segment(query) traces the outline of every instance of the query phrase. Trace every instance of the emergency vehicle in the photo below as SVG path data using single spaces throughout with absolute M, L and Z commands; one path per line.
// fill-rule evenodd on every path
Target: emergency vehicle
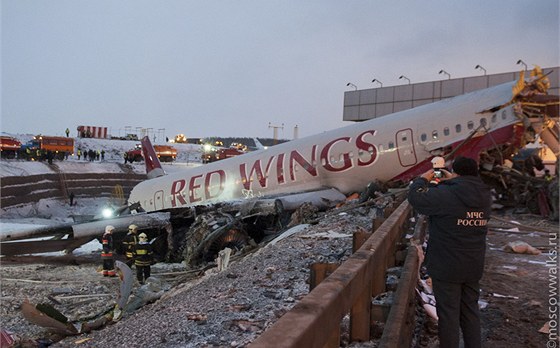
M 15 138 L 8 136 L 0 136 L 0 154 L 2 158 L 6 158 L 11 159 L 15 158 L 18 151 L 20 150 L 21 146 L 21 142 Z
M 53 159 L 63 160 L 69 155 L 73 155 L 74 149 L 74 138 L 53 136 L 38 135 L 21 147 L 20 153 L 28 160 L 47 160 L 50 153 Z
M 246 152 L 241 149 L 237 147 L 221 148 L 217 148 L 213 147 L 205 150 L 202 156 L 202 163 L 209 163 L 220 160 L 244 154 Z
M 155 152 L 159 160 L 163 162 L 171 162 L 175 160 L 177 156 L 177 151 L 174 147 L 167 145 L 154 145 Z M 137 144 L 134 149 L 127 151 L 124 156 L 125 160 L 125 163 L 129 162 L 131 163 L 135 162 L 139 162 L 143 160 L 142 149 L 141 144 Z

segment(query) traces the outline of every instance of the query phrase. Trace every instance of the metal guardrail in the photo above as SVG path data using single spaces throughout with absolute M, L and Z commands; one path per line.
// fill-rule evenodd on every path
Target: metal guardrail
M 390 348 L 410 347 L 415 323 L 414 318 L 416 297 L 415 292 L 419 274 L 419 270 L 423 255 L 421 248 L 426 236 L 426 216 L 420 216 L 415 226 L 415 232 L 411 240 L 411 244 L 407 250 L 407 254 L 392 306 L 380 341 L 380 347 L 392 347 Z
M 394 264 L 397 245 L 412 209 L 408 201 L 404 201 L 377 229 L 349 259 L 338 267 L 290 310 L 250 345 L 251 348 L 266 347 L 339 347 L 340 337 L 340 324 L 345 315 L 350 313 L 350 341 L 369 341 L 372 317 L 372 297 L 384 292 L 386 269 Z M 388 319 L 405 323 L 414 294 L 415 282 L 418 272 L 418 259 L 415 246 L 409 249 L 405 265 L 397 291 L 397 297 L 402 296 L 393 306 Z M 386 347 L 403 347 L 403 336 L 400 332 L 410 331 L 411 325 L 390 324 L 395 333 L 381 338 Z

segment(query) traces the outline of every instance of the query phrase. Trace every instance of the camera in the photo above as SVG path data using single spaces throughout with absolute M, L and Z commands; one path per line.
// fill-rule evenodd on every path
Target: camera
M 443 174 L 442 170 L 445 166 L 445 161 L 444 157 L 436 156 L 431 161 L 433 167 L 434 173 L 433 179 L 442 179 L 444 176 L 444 172 Z

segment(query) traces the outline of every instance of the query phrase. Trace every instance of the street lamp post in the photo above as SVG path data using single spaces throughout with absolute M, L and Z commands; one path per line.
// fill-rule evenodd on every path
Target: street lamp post
M 350 82 L 346 84 L 348 85 L 346 86 L 350 86 L 354 88 L 354 90 L 357 90 L 357 86 Z
M 475 69 L 478 69 L 483 70 L 485 77 L 487 74 L 486 69 L 479 65 L 477 65 L 476 64 Z
M 519 59 L 516 64 L 518 65 L 521 64 L 524 66 L 524 70 L 527 71 L 527 64 L 520 59 Z
M 412 84 L 411 83 L 410 79 L 403 75 L 402 75 L 398 78 L 401 79 L 406 79 L 408 82 L 408 84 Z
M 376 82 L 381 86 L 379 87 L 383 87 L 383 83 L 377 79 L 373 79 L 372 82 L 372 83 Z
M 451 77 L 449 73 L 442 69 L 442 70 L 439 71 L 439 74 L 444 74 L 448 76 L 448 79 L 452 78 Z

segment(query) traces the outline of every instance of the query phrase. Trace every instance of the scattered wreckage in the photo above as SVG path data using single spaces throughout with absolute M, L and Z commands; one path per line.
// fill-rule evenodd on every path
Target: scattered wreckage
M 153 277 L 144 285 L 138 288 L 133 293 L 134 276 L 132 271 L 124 262 L 116 261 L 116 265 L 120 280 L 120 285 L 113 302 L 108 300 L 108 306 L 102 308 L 101 312 L 91 315 L 86 318 L 74 321 L 70 321 L 68 317 L 62 313 L 49 303 L 44 303 L 32 304 L 27 299 L 22 302 L 21 309 L 22 316 L 29 322 L 45 329 L 56 337 L 61 338 L 68 336 L 72 336 L 79 335 L 103 328 L 107 325 L 114 323 L 143 306 L 159 299 L 167 289 L 169 291 L 169 285 L 163 285 L 157 278 Z M 14 344 L 17 338 L 8 334 Z
M 242 225 L 246 224 L 258 226 L 267 230 L 262 233 L 262 241 L 271 240 L 277 233 L 274 227 L 282 230 L 301 223 L 312 223 L 323 216 L 318 211 L 328 209 L 348 199 L 335 192 L 327 192 L 322 195 L 307 195 L 307 199 L 316 198 L 315 205 L 308 203 L 300 204 L 296 197 L 273 202 L 269 201 L 253 202 L 249 205 L 223 205 L 208 207 L 206 211 L 191 211 L 192 215 L 186 215 L 181 218 L 170 218 L 169 223 L 161 228 L 161 238 L 154 234 L 156 240 L 162 239 L 173 246 L 166 249 L 166 257 L 190 258 L 190 265 L 199 264 L 209 260 L 215 249 L 219 255 L 217 262 L 219 267 L 227 268 L 227 253 L 232 249 L 247 251 L 246 248 L 254 245 L 251 241 L 253 237 L 251 229 Z M 66 316 L 50 305 L 25 303 L 21 306 L 23 316 L 30 322 L 62 337 L 79 335 L 100 329 L 117 321 L 145 304 L 158 300 L 168 288 L 165 288 L 154 278 L 145 285 L 133 290 L 133 277 L 129 267 L 118 261 L 117 266 L 120 271 L 121 285 L 112 305 L 105 307 L 103 311 L 87 318 L 70 322 Z M 383 189 L 381 183 L 373 183 L 361 195 L 351 195 L 352 202 L 332 211 L 338 213 L 359 207 L 375 205 L 373 209 L 382 209 L 396 192 L 406 192 L 406 190 L 393 190 L 387 195 L 380 194 Z M 193 220 L 186 234 L 173 230 L 173 223 L 179 223 L 182 219 Z M 525 247 L 520 243 L 512 243 L 511 247 L 515 253 Z M 194 317 L 204 314 L 189 314 L 193 320 L 206 320 L 202 317 Z M 193 237 L 189 240 L 178 237 L 185 234 Z M 182 248 L 173 248 L 174 245 L 187 246 Z M 265 219 L 264 223 L 260 224 L 259 219 Z M 282 208 L 291 206 L 290 210 Z
M 112 301 L 107 301 L 107 305 L 98 312 L 76 320 L 70 321 L 67 316 L 48 303 L 33 304 L 25 300 L 20 307 L 24 318 L 31 323 L 46 329 L 57 339 L 67 336 L 74 336 L 100 329 L 117 321 L 145 305 L 161 298 L 165 292 L 171 289 L 172 285 L 159 280 L 157 276 L 149 278 L 145 285 L 134 287 L 134 275 L 124 262 L 116 261 L 120 282 L 120 286 Z M 256 244 L 248 242 L 251 238 L 247 229 L 239 227 L 238 219 L 243 220 L 242 216 L 234 217 L 231 206 L 221 206 L 222 211 L 199 212 L 187 235 L 199 236 L 189 241 L 182 241 L 187 246 L 206 245 L 206 248 L 184 248 L 181 254 L 178 249 L 168 255 L 190 255 L 192 265 L 198 264 L 199 268 L 191 271 L 177 272 L 184 273 L 188 279 L 198 275 L 210 266 L 199 264 L 209 260 L 210 251 L 215 247 L 217 257 L 210 267 L 217 267 L 218 272 L 226 269 L 230 254 L 236 253 L 234 249 L 249 251 L 246 247 Z M 318 211 L 324 211 L 337 206 L 341 209 L 331 210 L 337 214 L 352 209 L 374 205 L 380 209 L 392 203 L 395 195 L 402 195 L 404 191 L 382 195 L 377 192 L 376 198 L 361 202 L 356 199 L 357 195 L 352 196 L 348 202 L 344 195 L 329 190 L 322 194 L 304 195 L 308 201 L 304 204 L 295 203 L 300 199 L 294 197 L 274 202 L 262 202 L 244 206 L 245 218 L 257 225 L 256 217 L 263 217 L 274 223 L 284 224 L 280 220 L 286 221 L 284 230 L 294 230 L 287 226 L 296 226 L 295 231 L 301 231 L 300 224 L 315 223 L 321 216 Z M 271 231 L 262 239 L 273 243 L 279 239 L 276 232 Z M 287 214 L 282 206 L 297 207 L 293 214 Z M 286 213 L 280 219 L 275 215 L 279 211 Z M 186 277 L 171 283 L 181 283 Z M 190 320 L 204 320 L 194 317 Z M 244 255 L 243 251 L 234 256 Z M 263 241 L 260 246 L 269 244 Z
M 109 219 L 101 219 L 84 223 L 52 227 L 48 226 L 29 230 L 21 230 L 2 235 L 2 255 L 45 252 L 65 249 L 69 252 L 88 242 L 101 237 L 99 233 L 107 224 L 115 227 L 114 239 L 118 255 L 123 253 L 121 241 L 129 224 L 133 223 L 139 226 L 139 230 L 147 234 L 152 244 L 156 260 L 168 262 L 185 262 L 187 266 L 196 265 L 204 261 L 213 260 L 219 251 L 227 247 L 237 251 L 251 244 L 256 244 L 280 232 L 288 226 L 293 212 L 301 215 L 302 209 L 326 210 L 345 200 L 346 196 L 333 189 L 316 191 L 273 198 L 228 202 L 151 213 L 137 212 L 130 213 L 130 208 L 123 210 L 123 216 Z M 32 239 L 47 234 L 55 234 L 54 238 L 38 242 Z

